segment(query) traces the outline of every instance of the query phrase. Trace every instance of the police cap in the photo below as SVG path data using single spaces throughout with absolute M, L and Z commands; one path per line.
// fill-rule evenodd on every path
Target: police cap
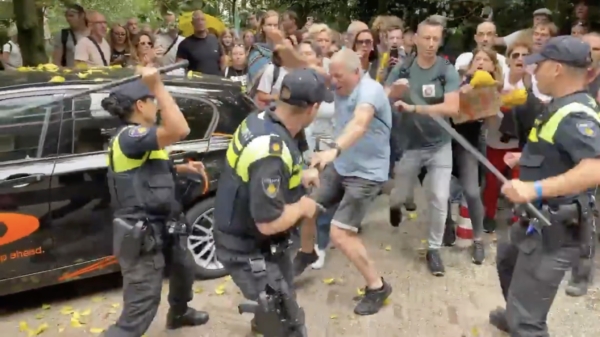
M 115 97 L 119 106 L 129 106 L 133 105 L 136 101 L 154 97 L 146 85 L 140 80 L 135 80 L 137 81 L 130 82 L 117 87 L 111 91 L 111 96 Z
M 524 61 L 526 65 L 536 64 L 546 60 L 552 60 L 557 62 L 563 64 L 578 68 L 588 68 L 592 62 L 590 45 L 577 38 L 570 36 L 560 36 L 549 39 L 540 52 L 525 57 Z
M 283 78 L 279 98 L 279 100 L 293 106 L 302 107 L 307 107 L 317 103 L 327 102 L 329 103 L 333 102 L 333 94 L 327 86 L 325 78 L 314 70 L 310 69 L 298 69 L 290 72 Z

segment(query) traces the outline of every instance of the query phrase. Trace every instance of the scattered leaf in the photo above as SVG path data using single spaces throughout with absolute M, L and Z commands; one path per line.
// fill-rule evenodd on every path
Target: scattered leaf
M 471 333 L 473 337 L 478 337 L 480 336 L 478 328 L 474 326 L 473 328 L 472 326 Z
M 75 310 L 72 314 L 72 318 L 79 320 L 81 317 L 80 313 L 76 311 Z
M 225 285 L 221 285 L 219 286 L 215 289 L 215 293 L 218 295 L 223 295 L 225 292 Z
M 49 304 L 43 304 L 42 307 L 43 310 L 49 310 L 51 307 L 51 305 Z
M 362 296 L 366 295 L 365 294 L 365 290 L 360 288 L 357 288 L 357 295 Z
M 111 305 L 113 308 L 119 308 L 120 307 L 120 303 L 115 303 Z
M 409 212 L 411 213 L 408 213 L 408 217 L 410 220 L 414 220 L 417 219 L 418 216 L 417 213 L 413 212 Z
M 388 298 L 386 298 L 383 303 L 384 307 L 385 305 L 389 305 L 391 302 L 392 301 Z
M 74 311 L 72 307 L 70 306 L 66 306 L 61 309 L 60 313 L 64 315 L 71 315 Z
M 384 249 L 387 251 L 391 251 L 391 245 L 387 245 L 387 247 L 386 245 Z
M 35 317 L 38 321 L 39 320 L 44 318 L 44 314 L 43 313 L 39 313 L 35 315 Z
M 92 334 L 99 334 L 103 332 L 105 330 L 102 328 L 91 328 L 90 331 Z
M 225 281 L 231 281 L 232 279 L 233 278 L 229 275 L 228 274 L 225 278 Z
M 83 327 L 83 325 L 81 321 L 79 319 L 72 317 L 70 321 L 70 325 L 75 328 L 79 328 Z
M 330 285 L 335 283 L 335 279 L 333 278 L 326 278 L 328 279 L 324 279 L 323 282 L 324 283 L 328 285 Z
M 49 328 L 47 327 L 49 327 L 47 323 L 42 323 L 37 329 L 33 330 L 29 330 L 28 336 L 33 337 L 33 336 L 37 336 L 41 334 Z
M 27 322 L 23 321 L 19 322 L 19 331 L 24 332 L 29 330 L 29 328 Z
M 61 327 L 58 328 L 58 332 L 60 333 L 64 332 L 65 328 L 61 326 Z
M 330 319 L 336 319 L 339 317 L 337 315 L 333 314 L 331 316 L 330 314 Z
M 81 316 L 89 316 L 91 314 L 91 310 L 89 309 L 84 310 L 81 314 Z
M 77 74 L 78 78 L 83 79 L 87 78 L 88 74 L 89 75 L 88 73 L 80 72 Z
M 204 289 L 201 287 L 197 287 L 195 288 L 194 289 L 194 293 L 198 294 L 203 293 Z

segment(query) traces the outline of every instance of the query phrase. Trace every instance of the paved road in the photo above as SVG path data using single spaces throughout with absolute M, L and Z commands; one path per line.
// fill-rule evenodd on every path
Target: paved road
M 417 219 L 405 221 L 400 228 L 389 227 L 386 209 L 387 197 L 383 196 L 376 200 L 365 224 L 363 236 L 372 257 L 385 278 L 395 287 L 390 302 L 377 316 L 357 317 L 352 314 L 357 288 L 365 286 L 358 274 L 335 248 L 329 251 L 329 259 L 324 270 L 308 272 L 298 280 L 300 302 L 306 309 L 310 337 L 341 336 L 347 337 L 390 336 L 455 337 L 478 336 L 483 337 L 506 336 L 488 325 L 486 316 L 490 310 L 503 303 L 495 270 L 495 240 L 488 236 L 488 258 L 482 267 L 471 264 L 468 250 L 454 247 L 442 250 L 448 274 L 441 279 L 429 275 L 424 264 L 424 241 L 426 224 L 422 222 L 424 207 L 420 209 Z M 39 335 L 48 337 L 61 336 L 70 337 L 93 336 L 114 322 L 120 310 L 121 299 L 116 275 L 23 294 L 0 299 L 0 305 L 5 311 L 0 318 L 0 336 L 27 336 L 28 332 L 19 332 L 21 324 L 33 330 L 48 325 Z M 211 281 L 198 281 L 195 286 L 194 307 L 209 310 L 212 319 L 207 326 L 166 333 L 164 329 L 167 304 L 163 301 L 158 315 L 146 336 L 151 337 L 167 336 L 180 337 L 223 337 L 248 336 L 250 317 L 237 315 L 236 306 L 243 299 L 230 280 L 225 278 Z M 564 296 L 564 283 L 549 318 L 552 335 L 564 337 L 586 337 L 597 336 L 600 329 L 600 292 L 595 287 L 587 297 L 575 299 Z M 333 284 L 325 284 L 324 279 L 335 279 Z M 423 196 L 418 196 L 422 206 Z M 166 298 L 166 284 L 163 292 Z

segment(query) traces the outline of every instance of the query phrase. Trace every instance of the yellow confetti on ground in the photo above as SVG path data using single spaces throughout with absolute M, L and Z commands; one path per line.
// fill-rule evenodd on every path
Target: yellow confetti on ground
M 424 239 L 420 241 L 422 244 L 426 244 L 427 242 L 428 241 Z
M 58 330 L 59 334 L 60 333 L 64 332 L 65 328 L 63 327 L 59 327 Z
M 331 316 L 330 314 L 330 319 L 336 319 L 339 317 L 337 315 L 333 314 Z
M 119 308 L 120 307 L 120 303 L 115 303 L 111 305 L 113 306 L 111 307 L 115 308 Z
M 366 295 L 365 294 L 365 290 L 360 288 L 357 288 L 357 295 L 362 296 Z
M 324 279 L 323 282 L 324 283 L 328 285 L 334 284 L 335 282 L 335 278 L 326 278 L 328 279 Z
M 19 331 L 24 332 L 29 330 L 29 328 L 27 322 L 23 321 L 19 322 Z
M 391 251 L 391 247 L 392 246 L 389 245 L 385 246 L 384 250 L 385 249 L 387 251 Z
M 95 303 L 97 303 L 102 302 L 105 298 L 101 296 L 96 296 L 92 298 L 91 301 Z
M 221 285 L 219 286 L 215 289 L 215 293 L 218 295 L 223 295 L 225 292 L 225 285 Z
M 410 220 L 414 220 L 417 219 L 418 215 L 417 217 L 417 213 L 413 212 L 409 212 L 411 213 L 408 213 L 408 217 Z
M 80 313 L 76 311 L 74 313 L 73 311 L 72 318 L 79 320 L 81 317 Z
M 115 314 L 118 312 L 114 309 L 109 309 L 108 313 L 111 314 Z
M 78 328 L 83 327 L 82 321 L 81 323 L 77 318 L 72 317 L 70 321 L 70 325 L 75 328 Z
M 37 329 L 28 331 L 28 336 L 30 337 L 37 336 L 41 334 L 49 328 L 47 327 L 49 327 L 47 323 L 42 323 Z
M 91 314 L 91 310 L 89 309 L 84 310 L 81 314 L 81 316 L 89 316 Z
M 388 298 L 386 298 L 383 303 L 385 305 L 389 305 L 391 302 L 392 301 Z
M 37 320 L 43 319 L 44 318 L 44 314 L 42 313 L 38 313 L 40 314 L 36 314 L 35 317 Z
M 70 306 L 66 306 L 61 309 L 60 313 L 64 315 L 69 315 L 73 313 L 74 311 L 72 307 Z
M 103 332 L 105 330 L 102 328 L 91 328 L 90 331 L 92 334 L 99 334 Z
M 43 304 L 42 307 L 43 310 L 49 310 L 51 307 L 51 305 L 49 304 Z
M 473 336 L 474 337 L 479 337 L 480 335 L 477 327 L 473 327 L 472 326 L 471 333 Z
M 194 289 L 194 293 L 198 294 L 203 293 L 204 289 L 201 287 L 197 287 L 195 288 Z
M 51 83 L 61 83 L 65 82 L 65 78 L 61 76 L 56 76 L 52 77 L 49 81 Z

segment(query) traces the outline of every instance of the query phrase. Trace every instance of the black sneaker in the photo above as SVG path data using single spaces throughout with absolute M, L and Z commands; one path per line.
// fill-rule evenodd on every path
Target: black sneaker
M 411 212 L 415 212 L 417 210 L 417 206 L 415 202 L 413 201 L 409 201 L 404 203 L 404 208 L 405 206 L 406 211 Z
M 176 329 L 187 326 L 197 326 L 206 324 L 209 320 L 209 314 L 204 311 L 199 311 L 192 308 L 187 308 L 187 310 L 184 314 L 178 315 L 170 308 L 167 314 L 166 328 L 170 330 Z
M 508 324 L 506 317 L 506 313 L 505 309 L 498 307 L 498 308 L 494 310 L 489 313 L 489 323 L 498 329 L 504 332 L 508 333 L 510 332 Z
M 484 262 L 485 258 L 485 250 L 484 245 L 482 241 L 478 240 L 473 242 L 472 251 L 472 262 L 477 265 L 481 265 Z
M 374 290 L 367 287 L 365 287 L 365 294 L 356 306 L 354 310 L 355 314 L 364 316 L 376 314 L 383 306 L 385 301 L 390 295 L 392 292 L 392 288 L 382 277 L 383 286 L 379 289 Z
M 296 277 L 302 274 L 305 269 L 312 264 L 318 260 L 318 256 L 314 249 L 311 253 L 307 253 L 300 251 L 295 256 L 293 263 L 294 270 L 294 274 Z
M 438 249 L 429 249 L 426 256 L 428 267 L 430 271 L 434 276 L 438 276 L 439 277 L 444 276 L 445 272 L 445 269 Z
M 456 233 L 455 222 L 452 220 L 447 220 L 446 222 L 443 239 L 443 245 L 446 246 L 451 247 L 449 246 L 454 246 L 456 242 Z
M 484 232 L 489 233 L 494 233 L 496 229 L 497 225 L 496 220 L 485 217 L 483 223 Z
M 399 226 L 402 221 L 402 212 L 400 208 L 390 208 L 390 220 L 391 226 L 395 227 L 399 227 Z

